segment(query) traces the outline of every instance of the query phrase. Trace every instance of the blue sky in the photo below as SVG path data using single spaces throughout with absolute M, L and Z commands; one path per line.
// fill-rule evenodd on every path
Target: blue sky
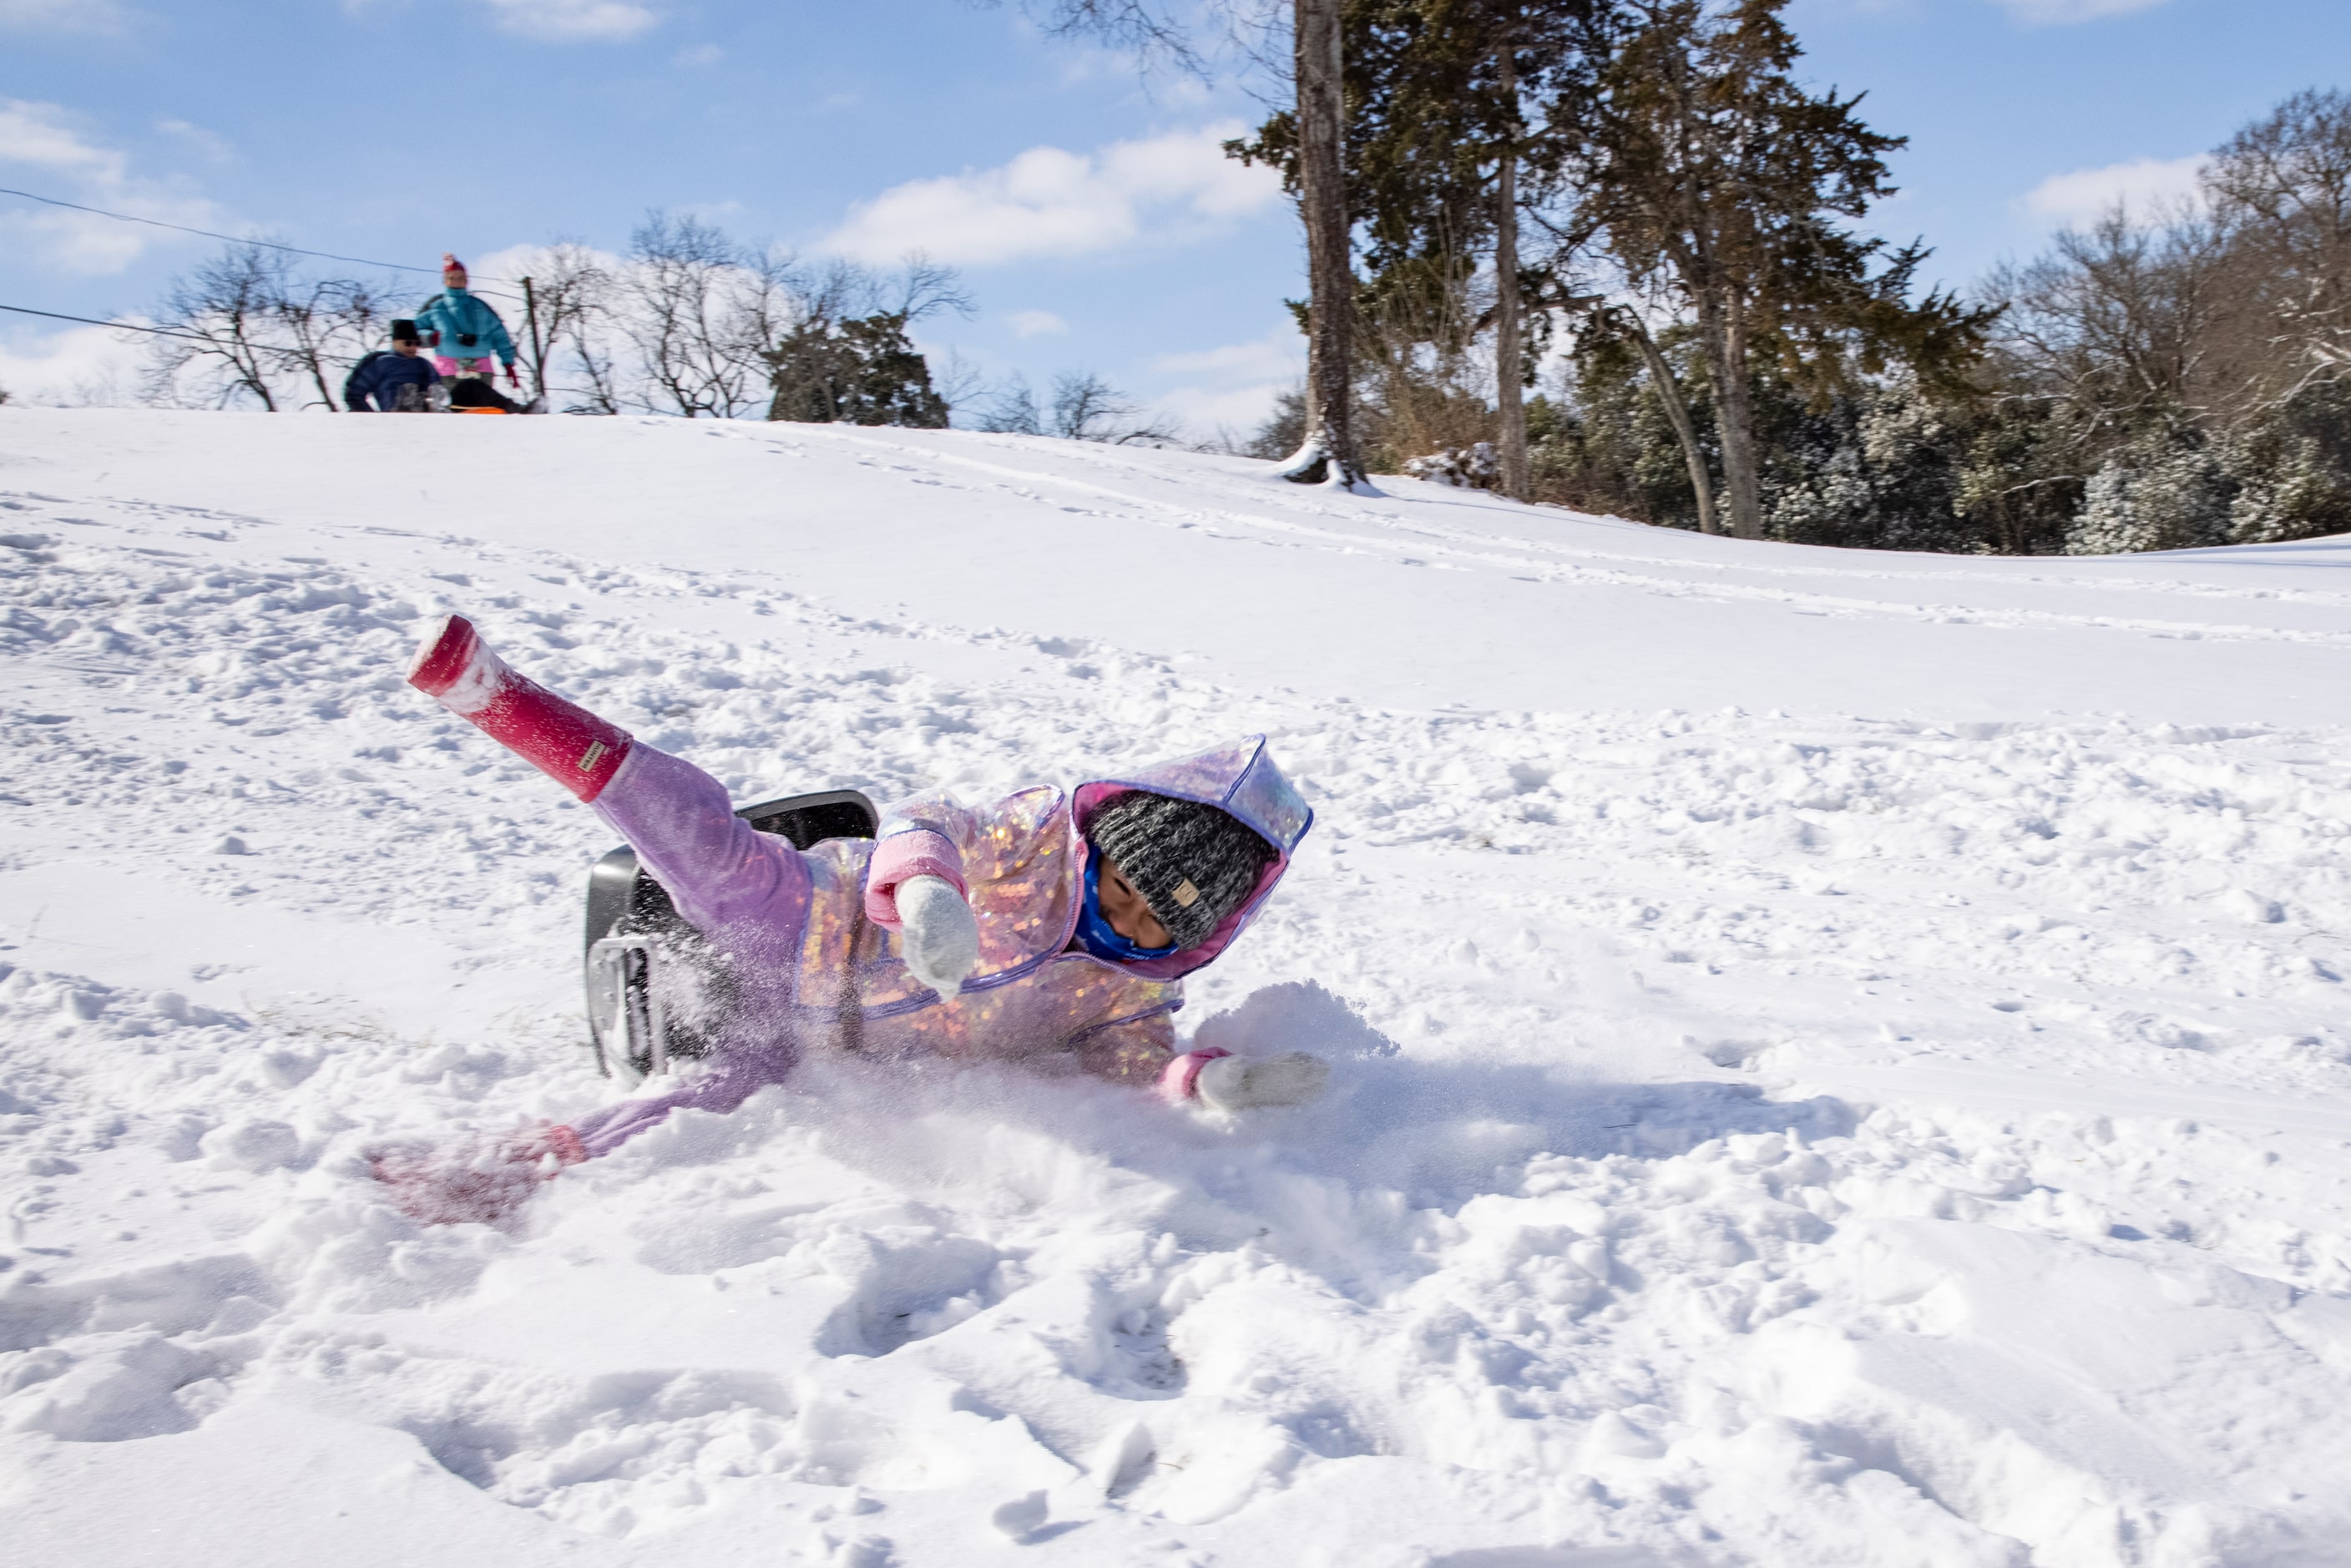
M 430 266 L 445 248 L 473 259 L 562 235 L 616 250 L 646 208 L 695 212 L 746 237 L 885 259 L 915 244 L 963 267 L 980 315 L 929 330 L 992 372 L 1093 369 L 1206 429 L 1250 424 L 1298 359 L 1281 299 L 1303 291 L 1294 218 L 1268 182 L 1215 156 L 1216 135 L 1262 112 L 1242 81 L 1142 83 L 1121 57 L 1041 37 L 1018 11 L 936 0 L 872 0 L 857 5 L 674 0 L 0 0 L 0 185 L 230 232 L 265 233 L 319 249 Z M 1930 272 L 1962 284 L 2116 192 L 2181 188 L 2199 153 L 2295 88 L 2331 84 L 2351 52 L 2351 6 L 2341 0 L 1798 0 L 1791 12 L 1815 82 L 1867 90 L 1871 123 L 1910 137 L 1881 226 L 1938 248 Z M 145 308 L 209 243 L 0 200 L 0 303 L 94 315 Z M 106 339 L 0 316 L 0 385 L 52 396 L 99 371 Z

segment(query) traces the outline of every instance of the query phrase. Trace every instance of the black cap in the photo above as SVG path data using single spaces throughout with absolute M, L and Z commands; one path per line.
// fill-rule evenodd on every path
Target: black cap
M 407 319 L 394 319 L 390 324 L 390 339 L 395 342 L 421 343 L 421 335 L 413 320 Z

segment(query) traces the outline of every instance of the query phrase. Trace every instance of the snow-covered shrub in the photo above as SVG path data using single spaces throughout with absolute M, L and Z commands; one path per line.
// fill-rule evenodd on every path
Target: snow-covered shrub
M 2231 504 L 2229 539 L 2237 543 L 2263 543 L 2351 531 L 2351 447 L 2346 447 L 2346 434 L 2351 432 L 2351 396 L 2335 385 L 2323 384 L 2309 388 L 2236 435 L 2228 443 L 2227 460 L 2241 486 Z
M 2239 487 L 2214 449 L 2199 442 L 2154 439 L 2138 442 L 2108 456 L 2087 481 L 2083 508 L 2066 537 L 2067 554 L 2090 555 L 2197 548 L 2228 542 L 2231 523 L 2231 503 Z
M 1408 459 L 1403 465 L 1406 476 L 1462 487 L 1490 488 L 1499 476 L 1499 460 L 1491 444 L 1479 441 L 1465 447 L 1450 447 L 1435 454 Z

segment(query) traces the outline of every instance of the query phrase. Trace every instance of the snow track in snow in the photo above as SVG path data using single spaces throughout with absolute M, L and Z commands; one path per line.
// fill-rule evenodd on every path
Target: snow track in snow
M 518 1562 L 1882 1563 L 2325 1563 L 2351 1521 L 2340 1479 L 2351 1452 L 2351 1035 L 2339 1021 L 2351 775 L 2333 726 L 2116 717 L 1750 713 L 1349 704 L 1301 643 L 1297 692 L 1091 628 L 930 616 L 778 572 L 653 565 L 577 495 L 578 538 L 557 549 L 491 526 L 435 529 L 37 481 L 3 494 L 0 778 L 0 1511 L 39 1561 L 141 1562 L 148 1511 L 206 1477 L 178 1562 L 413 1561 L 445 1538 Z M 728 1119 L 688 1115 L 550 1186 L 526 1231 L 418 1230 L 373 1199 L 360 1151 L 380 1138 L 485 1134 L 598 1103 L 575 996 L 580 894 L 600 825 L 397 679 L 423 618 L 462 606 L 518 666 L 717 773 L 740 798 L 826 787 L 987 793 L 1267 730 L 1322 819 L 1293 882 L 1182 1015 L 1207 1041 L 1336 1055 L 1339 1086 L 1322 1105 L 1228 1126 L 1167 1113 L 1121 1090 L 998 1072 L 823 1062 Z M 1347 530 L 1447 531 L 1480 571 L 1549 558 L 1561 593 L 1611 588 L 1453 508 L 1263 494 L 1219 465 L 961 437 L 950 450 L 827 434 L 808 463 L 862 453 L 874 487 L 975 476 L 1158 525 L 1102 537 L 1147 573 L 1171 525 L 1351 549 Z M 2111 618 L 2099 584 L 2032 562 L 2033 575 L 1876 572 L 2079 602 L 1993 607 L 1971 634 L 2031 637 L 2026 611 L 2151 641 L 2169 617 Z M 2339 605 L 2297 578 L 2249 633 L 2340 641 Z M 645 447 L 689 476 L 711 433 L 666 426 Z M 1040 1491 L 1042 1519 L 1013 1531 L 989 1519 Z M 1756 601 L 1793 618 L 1843 587 Z

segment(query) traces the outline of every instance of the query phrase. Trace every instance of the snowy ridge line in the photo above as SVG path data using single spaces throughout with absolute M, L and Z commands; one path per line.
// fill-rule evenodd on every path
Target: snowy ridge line
M 1381 551 L 1403 557 L 1408 549 L 1500 570 L 1533 571 L 1545 581 L 1623 588 L 1675 597 L 1772 604 L 1813 612 L 2011 628 L 2025 627 L 2105 631 L 2199 640 L 2291 643 L 2351 648 L 2351 632 L 2063 612 L 2020 608 L 1972 608 L 1954 603 L 1907 604 L 1722 582 L 1695 583 L 1615 568 L 1563 564 L 1546 558 L 1563 552 L 1526 539 L 1482 540 L 1483 549 L 1462 542 L 1466 536 L 1427 527 L 1402 525 L 1387 514 L 1335 506 L 1293 506 L 1376 526 L 1384 533 L 1408 533 L 1432 544 L 1338 533 L 1301 522 L 1279 521 L 1264 516 L 1178 506 L 1061 476 L 1050 479 L 1011 467 L 957 457 L 945 459 L 954 465 L 1064 489 L 1081 489 L 1129 508 L 1125 516 L 1186 528 L 1212 524 L 1237 529 L 1240 535 L 1270 534 L 1353 553 Z M 1806 575 L 1831 575 L 1874 581 L 1946 580 L 1939 575 L 1806 568 Z M 861 436 L 838 436 L 841 442 L 940 462 L 941 455 L 927 449 Z M 2351 596 L 2296 593 L 2290 601 L 2334 608 L 2351 603 Z M 2056 579 L 1979 576 L 2004 586 L 2047 586 Z M 1524 556 L 1503 553 L 1491 547 L 1499 542 L 1537 553 Z M 2129 584 L 2138 591 L 2175 591 L 2169 584 Z M 1628 558 L 1680 569 L 1685 563 L 1646 558 Z M 1019 488 L 1043 504 L 1056 505 L 1043 494 Z M 2102 580 L 2091 586 L 2103 590 L 2118 584 Z M 1709 563 L 1726 570 L 1747 570 L 1726 563 Z
M 289 507 L 23 499 L 0 516 L 0 1471 L 34 1483 L 0 1500 L 0 1533 L 36 1562 L 144 1552 L 158 1499 L 180 1498 L 184 1558 L 277 1568 L 442 1541 L 518 1564 L 1255 1563 L 1705 1563 L 1711 1568 L 2317 1562 L 2351 1531 L 2351 1031 L 2340 1026 L 2351 782 L 2341 726 L 1510 708 L 1345 704 L 1207 677 L 1122 638 L 888 610 L 820 579 L 632 565 L 584 509 L 561 550 L 507 543 L 492 516 L 421 528 L 315 522 Z M 397 679 L 422 619 L 464 607 L 518 665 L 753 793 L 851 783 L 881 796 L 941 784 L 971 797 L 1266 728 L 1322 819 L 1284 894 L 1179 1016 L 1199 1044 L 1319 1051 L 1340 1063 L 1331 1100 L 1250 1124 L 1170 1117 L 1109 1086 L 984 1070 L 826 1059 L 727 1119 L 688 1115 L 554 1184 L 519 1230 L 418 1229 L 373 1198 L 367 1147 L 575 1117 L 609 1092 L 583 1069 L 576 974 L 581 874 L 607 832 Z M 1145 580 L 1163 560 L 1158 527 L 1104 537 Z
M 2351 607 L 2351 593 L 2291 587 L 2236 589 L 2184 578 L 2150 578 L 2104 571 L 2095 578 L 2030 571 L 1986 571 L 1958 564 L 1968 557 L 1938 558 L 1933 570 L 1852 564 L 1855 559 L 1916 559 L 1903 552 L 1823 551 L 1809 554 L 1802 565 L 1776 564 L 1768 559 L 1680 557 L 1601 550 L 1558 541 L 1448 528 L 1324 497 L 1320 489 L 1273 485 L 1255 476 L 1215 486 L 1252 506 L 1338 517 L 1393 533 L 1462 545 L 1467 554 L 1499 545 L 1531 554 L 1532 565 L 1547 558 L 1580 558 L 1674 570 L 1771 577 L 1834 578 L 1864 582 L 1908 582 L 2179 595 L 2336 608 Z M 1167 481 L 1172 476 L 1140 458 L 1113 455 L 1121 449 L 1088 447 L 1074 455 L 1055 442 L 1055 458 L 1138 477 Z M 826 431 L 826 438 L 872 446 L 928 461 L 990 467 L 953 454 L 860 433 Z M 1470 501 L 1463 491 L 1384 476 L 1382 482 L 1437 495 L 1441 501 L 1499 517 L 1520 513 L 1489 497 Z M 2129 568 L 2188 559 L 2211 559 L 2212 551 L 2195 550 L 2095 559 L 2099 567 Z M 1656 529 L 1625 519 L 1541 507 L 1559 517 L 1653 535 Z M 1102 495 L 1138 507 L 1184 513 L 1187 510 L 1104 486 L 1089 486 Z M 2278 547 L 2249 547 L 2230 564 L 2272 565 L 2268 556 L 2325 540 Z M 998 469 L 1009 476 L 1072 488 L 1082 482 L 1029 469 Z M 1213 514 L 1245 528 L 1266 526 L 1256 512 L 1222 511 Z M 977 437 L 978 442 L 1019 451 L 1025 437 Z M 737 439 L 777 441 L 757 426 L 729 433 Z M 1187 471 L 1182 477 L 1186 488 L 1204 488 L 1202 474 Z M 1495 560 L 1519 563 L 1514 556 L 1495 556 Z M 1325 536 L 1353 542 L 1350 535 Z M 2095 558 L 2073 558 L 2088 566 Z

